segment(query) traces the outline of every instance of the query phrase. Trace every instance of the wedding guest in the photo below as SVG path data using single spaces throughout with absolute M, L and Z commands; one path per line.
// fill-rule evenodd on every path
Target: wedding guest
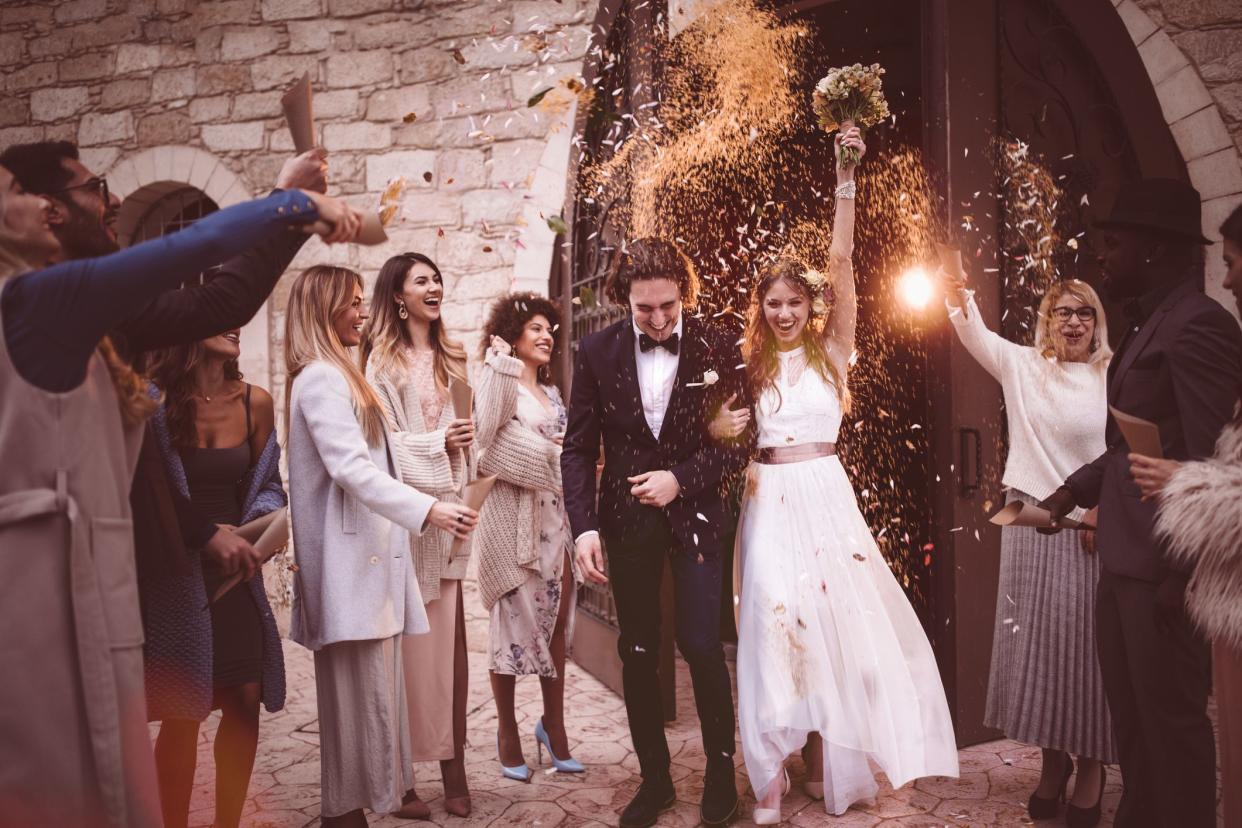
M 1158 499 L 1156 533 L 1167 542 L 1172 559 L 1193 569 L 1187 588 L 1187 611 L 1194 624 L 1212 640 L 1212 666 L 1219 738 L 1220 782 L 1225 828 L 1242 828 L 1242 410 L 1235 410 L 1234 418 L 1218 438 L 1214 456 L 1202 461 L 1181 462 L 1130 454 L 1131 472 L 1145 499 Z M 1226 274 L 1224 286 L 1232 292 L 1238 312 L 1242 315 L 1242 208 L 1235 209 L 1221 227 Z
M 321 749 L 322 815 L 325 826 L 365 826 L 364 807 L 380 814 L 396 812 L 413 783 L 401 636 L 428 632 L 429 624 L 410 557 L 409 534 L 422 536 L 432 525 L 459 539 L 468 537 L 479 517 L 475 511 L 418 491 L 397 481 L 387 470 L 396 466 L 382 404 L 350 352 L 359 345 L 367 316 L 361 275 L 345 268 L 315 265 L 299 275 L 292 285 L 286 318 L 287 422 L 291 511 L 296 562 L 291 638 L 314 652 Z
M 260 701 L 272 713 L 284 707 L 285 675 L 280 639 L 260 572 L 248 567 L 245 581 L 206 606 L 230 575 L 190 555 L 191 572 L 186 576 L 156 579 L 143 588 L 147 674 L 179 672 L 182 693 L 196 700 L 165 700 L 192 708 L 195 716 L 164 716 L 154 748 L 166 828 L 187 824 L 196 766 L 201 708 L 222 710 L 215 736 L 215 826 L 236 826 L 240 820 L 257 748 Z M 220 526 L 237 527 L 282 507 L 287 501 L 281 483 L 273 401 L 267 390 L 246 383 L 239 369 L 240 329 L 159 353 L 150 368 L 155 392 L 165 400 L 151 421 L 167 471 L 177 490 Z M 209 637 L 206 663 L 180 664 L 182 637 L 167 631 L 203 623 Z
M 26 193 L 8 170 L 0 167 L 0 424 L 0 455 L 6 459 L 0 482 L 0 625 L 7 633 L 0 668 L 23 679 L 0 683 L 0 793 L 7 819 L 17 824 L 137 826 L 162 824 L 142 694 L 142 630 L 134 575 L 131 515 L 127 497 L 143 422 L 155 407 L 144 384 L 118 355 L 104 334 L 130 318 L 151 298 L 277 232 L 310 227 L 330 241 L 348 241 L 359 227 L 358 215 L 337 201 L 297 190 L 221 210 L 179 233 L 108 256 L 43 266 L 63 253 L 48 223 L 49 202 Z
M 1116 817 L 1117 826 L 1154 825 L 1182 828 L 1208 828 L 1216 823 L 1214 734 L 1206 709 L 1211 679 L 1209 646 L 1187 619 L 1184 609 L 1188 567 L 1169 558 L 1154 532 L 1155 504 L 1143 501 L 1131 475 L 1126 442 L 1114 417 L 1106 425 L 1106 451 L 1074 473 L 1042 503 L 1057 523 L 1076 506 L 1099 508 L 1098 546 L 1101 569 L 1096 601 L 1098 657 L 1116 738 L 1124 788 Z M 1165 457 L 1182 461 L 1210 456 L 1216 440 L 1233 415 L 1242 367 L 1242 332 L 1233 316 L 1199 290 L 1196 245 L 1209 243 L 1201 234 L 1201 197 L 1191 185 L 1176 179 L 1146 179 L 1123 184 L 1110 214 L 1096 225 L 1101 231 L 1100 261 L 1106 291 L 1124 304 L 1130 324 L 1109 368 L 1108 401 L 1118 410 L 1156 424 Z
M 381 402 L 393 432 L 390 436 L 402 482 L 448 503 L 461 503 L 458 494 L 473 470 L 475 425 L 470 418 L 457 418 L 448 395 L 449 382 L 468 384 L 466 351 L 449 337 L 440 316 L 445 283 L 434 261 L 420 253 L 404 253 L 387 260 L 376 279 L 371 306 L 372 316 L 364 330 L 361 363 Z M 411 538 L 410 554 L 430 626 L 430 635 L 406 635 L 402 640 L 412 757 L 414 762 L 440 761 L 444 792 L 444 807 L 449 814 L 469 817 L 471 804 L 464 762 L 468 668 L 461 586 L 470 556 L 470 545 L 454 545 L 454 535 L 436 529 Z M 417 819 L 430 818 L 430 807 L 410 788 L 397 815 Z
M 531 776 L 522 753 L 515 712 L 515 685 L 518 675 L 539 675 L 544 711 L 534 730 L 539 756 L 545 747 L 558 772 L 581 773 L 585 768 L 571 756 L 564 721 L 565 656 L 572 634 L 578 579 L 572 563 L 573 543 L 560 480 L 560 450 L 567 421 L 566 409 L 549 373 L 560 319 L 554 304 L 544 297 L 528 292 L 505 295 L 493 302 L 482 333 L 484 368 L 478 405 L 508 424 L 481 448 L 480 472 L 499 475 L 481 519 L 477 545 L 479 580 L 482 602 L 490 614 L 489 639 L 490 675 L 498 722 L 497 748 L 503 776 L 528 782 Z
M 1065 821 L 1073 827 L 1097 824 L 1104 781 L 1103 764 L 1117 761 L 1095 646 L 1094 605 L 1100 564 L 1091 544 L 1093 533 L 1044 535 L 1027 526 L 1002 528 L 1000 571 L 985 724 L 1003 731 L 1008 738 L 1042 747 L 1040 784 L 1027 800 L 1031 819 L 1055 818 L 1074 769 L 1078 772 Z M 965 282 L 954 280 L 942 270 L 950 319 L 968 353 L 1003 387 L 1010 445 L 1003 478 L 1008 501 L 1035 504 L 1055 490 L 1066 476 L 1103 452 L 1109 348 L 1104 308 L 1093 288 L 1078 279 L 1050 284 L 1040 304 L 1034 346 L 1021 346 L 989 330 Z

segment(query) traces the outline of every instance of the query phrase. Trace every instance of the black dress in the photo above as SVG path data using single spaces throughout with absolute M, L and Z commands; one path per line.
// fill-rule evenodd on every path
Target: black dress
M 263 635 L 260 614 L 249 589 L 239 584 L 210 606 L 212 629 L 213 687 L 233 687 L 262 680 Z M 240 482 L 250 468 L 250 444 L 248 439 L 240 445 L 230 448 L 193 448 L 180 450 L 192 502 L 216 524 L 238 525 L 242 515 Z M 203 574 L 208 599 L 228 576 L 205 565 Z M 246 385 L 246 434 L 251 432 L 250 411 L 250 386 Z

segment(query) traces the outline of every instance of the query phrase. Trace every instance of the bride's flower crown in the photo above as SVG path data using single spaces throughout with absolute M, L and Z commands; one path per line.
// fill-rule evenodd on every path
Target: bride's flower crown
M 828 285 L 826 276 L 818 270 L 810 269 L 802 273 L 802 278 L 811 289 L 813 297 L 812 302 L 812 307 L 815 313 L 822 317 L 828 314 L 832 297 L 831 287 Z

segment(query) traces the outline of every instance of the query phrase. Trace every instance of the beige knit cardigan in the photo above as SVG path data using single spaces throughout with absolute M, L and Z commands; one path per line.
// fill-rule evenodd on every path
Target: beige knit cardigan
M 1175 561 L 1194 566 L 1187 592 L 1187 607 L 1190 617 L 1209 638 L 1220 641 L 1235 649 L 1242 648 L 1242 421 L 1236 420 L 1226 427 L 1218 439 L 1214 456 L 1202 461 L 1183 462 L 1161 492 L 1155 534 L 1168 541 L 1168 553 Z
M 541 491 L 561 495 L 560 447 L 516 420 L 517 388 L 515 383 L 512 393 L 496 394 L 509 390 L 493 376 L 489 381 L 482 378 L 515 370 L 520 373 L 522 363 L 515 358 L 489 352 L 480 373 L 478 405 L 493 410 L 504 425 L 478 441 L 480 453 L 479 470 L 480 475 L 497 474 L 498 478 L 480 516 L 480 523 L 476 531 L 476 547 L 479 553 L 478 570 L 480 593 L 485 608 L 490 612 L 497 600 L 540 572 L 538 495 Z
M 418 391 L 407 373 L 377 372 L 373 362 L 368 364 L 366 375 L 382 402 L 391 431 L 390 440 L 401 480 L 408 485 L 439 500 L 461 503 L 460 492 L 465 483 L 474 476 L 480 438 L 491 440 L 503 422 L 486 406 L 479 405 L 479 400 L 485 397 L 516 400 L 518 370 L 488 372 L 482 376 L 486 388 L 475 386 L 475 421 L 476 441 L 468 450 L 449 451 L 445 444 L 446 429 L 455 417 L 452 404 L 445 404 L 435 430 L 428 431 L 425 426 Z M 424 602 L 439 599 L 441 579 L 460 580 L 465 577 L 471 551 L 469 543 L 453 557 L 453 538 L 447 531 L 431 527 L 420 536 L 410 535 L 411 556 Z

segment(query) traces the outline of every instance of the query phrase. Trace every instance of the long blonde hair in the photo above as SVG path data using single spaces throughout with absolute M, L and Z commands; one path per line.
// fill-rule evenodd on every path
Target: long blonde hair
M 353 290 L 363 288 L 363 279 L 354 271 L 340 267 L 317 265 L 304 270 L 294 281 L 290 293 L 286 315 L 285 354 L 286 368 L 286 434 L 288 434 L 289 410 L 294 380 L 306 366 L 317 361 L 327 362 L 339 370 L 345 377 L 351 392 L 355 412 L 369 445 L 378 445 L 383 439 L 387 427 L 381 401 L 351 358 L 348 350 L 337 334 L 333 323 L 336 316 L 350 307 L 354 297 Z
M 429 257 L 418 253 L 403 253 L 389 259 L 382 267 L 376 279 L 370 310 L 371 315 L 364 329 L 362 346 L 359 350 L 359 366 L 365 372 L 369 359 L 374 359 L 376 374 L 398 378 L 405 369 L 402 351 L 412 345 L 406 325 L 400 318 L 394 297 L 402 292 L 409 273 L 414 264 L 421 263 L 431 268 L 437 278 L 443 279 L 439 269 Z M 451 377 L 468 384 L 466 351 L 462 345 L 448 336 L 441 318 L 430 322 L 430 340 L 433 353 L 433 371 L 437 388 L 446 393 Z
M 1063 297 L 1070 296 L 1095 309 L 1095 324 L 1088 363 L 1106 367 L 1112 355 L 1108 342 L 1108 332 L 1104 308 L 1096 291 L 1088 283 L 1075 279 L 1053 282 L 1046 292 L 1039 306 L 1034 346 L 1039 354 L 1046 359 L 1058 358 L 1055 345 L 1056 341 L 1054 330 L 1055 322 L 1052 312 Z
M 804 297 L 808 304 L 808 319 L 802 334 L 802 343 L 807 364 L 836 389 L 844 412 L 849 412 L 850 398 L 845 377 L 840 376 L 829 358 L 821 335 L 828 316 L 816 310 L 813 304 L 817 294 L 822 295 L 823 291 L 813 288 L 803 275 L 809 270 L 803 263 L 793 257 L 783 256 L 759 270 L 759 281 L 753 290 L 743 347 L 747 377 L 753 396 L 757 401 L 768 388 L 776 388 L 775 382 L 780 370 L 779 352 L 776 340 L 764 315 L 764 303 L 767 294 L 776 283 L 783 281 Z

